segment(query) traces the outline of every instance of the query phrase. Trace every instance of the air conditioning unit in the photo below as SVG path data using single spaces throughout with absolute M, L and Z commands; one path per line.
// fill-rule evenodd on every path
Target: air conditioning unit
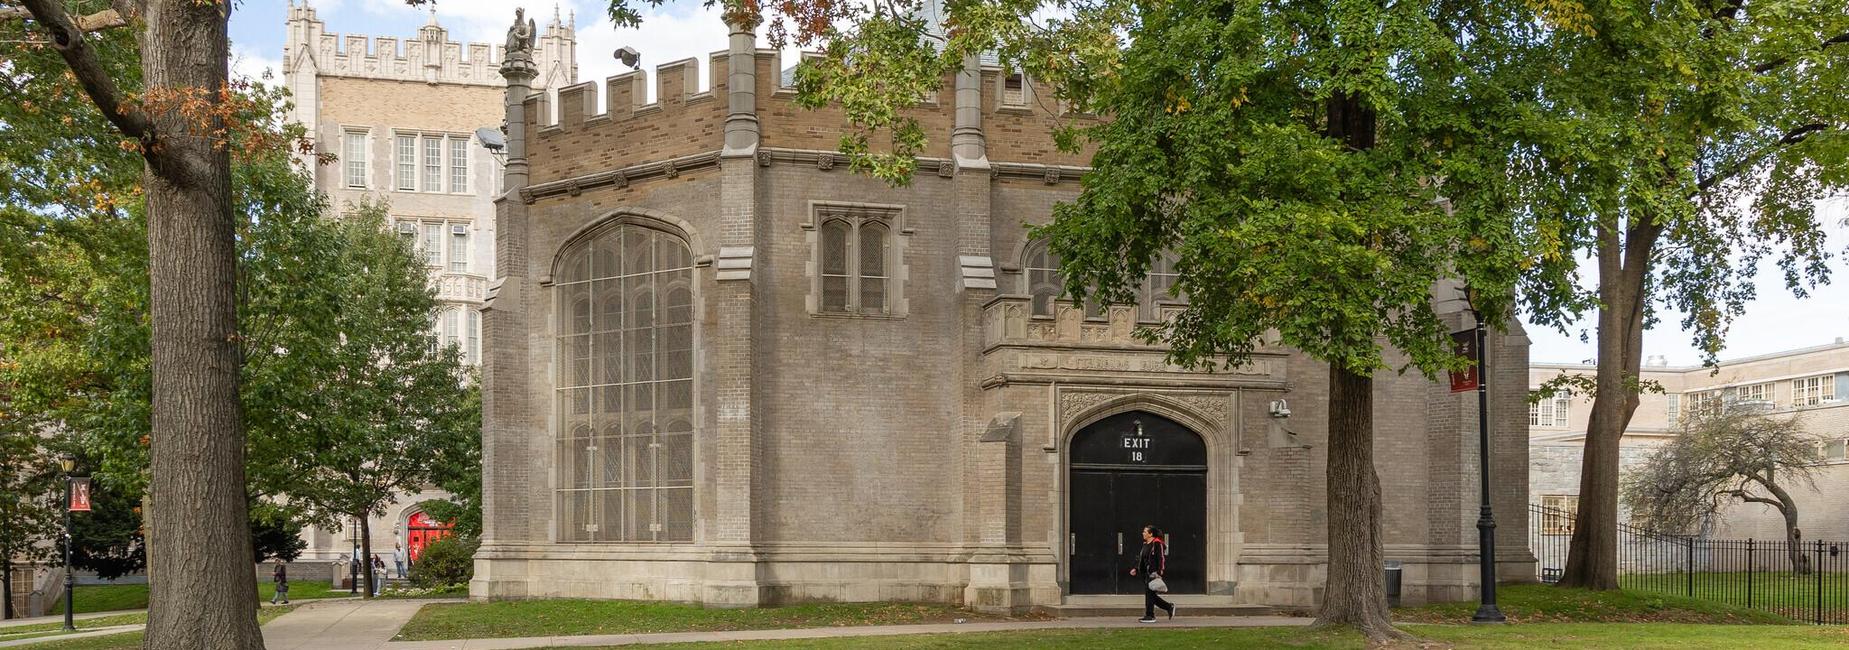
M 461 224 L 455 224 L 451 226 L 451 231 L 452 235 L 464 235 L 468 234 L 468 226 Z
M 406 234 L 415 234 L 416 230 L 416 227 L 414 223 L 407 221 L 400 221 L 396 223 L 396 228 L 399 233 Z

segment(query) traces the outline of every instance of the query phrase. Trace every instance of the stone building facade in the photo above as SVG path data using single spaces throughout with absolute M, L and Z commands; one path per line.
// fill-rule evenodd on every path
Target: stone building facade
M 1319 601 L 1325 564 L 1326 367 L 1278 346 L 1227 372 L 1191 373 L 1164 363 L 1163 350 L 1138 343 L 1131 332 L 1176 310 L 1159 267 L 1139 303 L 1092 310 L 1058 300 L 1057 263 L 1026 237 L 1025 226 L 1049 220 L 1054 203 L 1075 197 L 1088 157 L 1057 152 L 1049 131 L 1058 119 L 1001 70 L 974 61 L 914 110 L 931 137 L 914 181 L 898 188 L 852 172 L 835 148 L 846 122 L 838 109 L 802 110 L 780 80 L 784 62 L 736 28 L 725 51 L 656 68 L 657 102 L 647 103 L 648 71 L 558 89 L 555 123 L 547 95 L 528 85 L 535 71 L 509 63 L 507 193 L 497 198 L 496 270 L 484 311 L 484 481 L 486 532 L 470 593 L 477 599 L 560 597 L 666 599 L 732 607 L 810 601 L 929 600 L 1011 611 L 1059 605 L 1078 594 L 1141 593 L 1122 573 L 1142 522 L 1170 528 L 1177 589 L 1215 601 L 1305 606 Z M 1407 601 L 1471 598 L 1476 586 L 1477 400 L 1422 378 L 1382 373 L 1374 395 L 1388 557 L 1404 562 Z M 1492 340 L 1495 502 L 1507 515 L 1497 533 L 1506 575 L 1530 575 L 1524 518 L 1527 460 L 1523 407 L 1528 342 L 1519 330 Z
M 457 346 L 468 365 L 478 365 L 481 352 L 480 311 L 494 263 L 493 197 L 500 191 L 501 162 L 476 136 L 477 128 L 499 129 L 504 116 L 499 108 L 506 88 L 500 73 L 503 45 L 452 41 L 432 10 L 429 21 L 410 38 L 329 33 L 308 2 L 291 1 L 287 11 L 282 83 L 293 95 L 291 119 L 305 125 L 318 153 L 337 156 L 333 164 L 311 165 L 317 186 L 340 212 L 362 201 L 387 204 L 390 225 L 425 257 L 441 308 L 431 330 L 444 344 Z M 557 88 L 576 80 L 576 35 L 571 25 L 554 15 L 537 40 L 535 89 Z M 393 544 L 406 541 L 409 523 L 426 501 L 447 498 L 447 493 L 431 490 L 406 495 L 371 523 L 373 549 L 388 561 Z M 355 535 L 352 530 L 330 531 L 311 527 L 305 534 L 310 543 L 304 560 L 331 560 L 351 554 Z
M 1746 405 L 1767 408 L 1776 415 L 1796 415 L 1816 438 L 1819 457 L 1814 487 L 1793 490 L 1800 513 L 1800 527 L 1809 539 L 1849 540 L 1849 508 L 1839 496 L 1849 492 L 1849 373 L 1849 344 L 1840 339 L 1831 344 L 1723 361 L 1717 367 L 1669 366 L 1655 357 L 1641 369 L 1643 378 L 1661 385 L 1662 393 L 1645 393 L 1621 442 L 1621 473 L 1628 473 L 1660 446 L 1674 439 L 1691 411 Z M 1592 403 L 1586 395 L 1562 395 L 1529 406 L 1530 457 L 1530 491 L 1536 504 L 1576 511 L 1585 436 Z M 1783 539 L 1783 518 L 1768 505 L 1736 504 L 1723 509 L 1704 533 L 1717 538 Z M 1582 364 L 1535 363 L 1528 374 L 1531 389 L 1561 374 L 1596 375 L 1596 366 Z M 1568 531 L 1556 528 L 1562 538 Z

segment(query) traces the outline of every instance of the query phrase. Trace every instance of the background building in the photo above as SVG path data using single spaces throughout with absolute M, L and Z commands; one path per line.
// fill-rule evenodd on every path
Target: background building
M 1144 522 L 1171 530 L 1171 586 L 1204 602 L 1309 605 L 1319 600 L 1327 560 L 1325 498 L 1327 366 L 1283 347 L 1269 346 L 1245 366 L 1212 374 L 1180 370 L 1131 333 L 1178 310 L 1160 260 L 1135 304 L 1088 310 L 1059 300 L 1058 262 L 1023 227 L 1050 219 L 1053 204 L 1076 196 L 1088 156 L 1059 153 L 1050 138 L 1057 117 L 1028 80 L 974 62 L 915 109 L 931 139 L 914 183 L 901 188 L 850 171 L 836 149 L 846 122 L 838 109 L 802 110 L 779 80 L 784 64 L 741 29 L 710 62 L 687 60 L 557 90 L 557 113 L 510 56 L 508 192 L 498 200 L 501 260 L 485 312 L 484 475 L 486 533 L 470 592 L 477 598 L 575 597 L 669 599 L 738 607 L 803 601 L 928 600 L 1010 611 L 1141 594 L 1138 581 L 1122 575 Z M 1387 557 L 1405 563 L 1406 600 L 1465 599 L 1476 593 L 1477 398 L 1417 376 L 1381 372 L 1374 387 Z M 1524 516 L 1527 466 L 1523 404 L 1527 341 L 1519 330 L 1492 339 L 1499 548 L 1507 576 L 1531 576 Z
M 1645 393 L 1621 444 L 1621 471 L 1628 472 L 1659 446 L 1677 436 L 1684 416 L 1695 410 L 1750 404 L 1781 414 L 1796 414 L 1820 443 L 1816 490 L 1794 489 L 1800 515 L 1800 525 L 1808 539 L 1849 540 L 1849 475 L 1844 445 L 1849 444 L 1849 343 L 1839 338 L 1832 344 L 1724 361 L 1716 368 L 1697 366 L 1669 366 L 1653 356 L 1642 369 L 1643 379 L 1660 384 L 1664 393 Z M 1581 464 L 1591 400 L 1583 395 L 1549 397 L 1529 406 L 1530 458 L 1530 491 L 1536 504 L 1572 511 L 1577 509 Z M 1737 504 L 1726 508 L 1714 521 L 1708 534 L 1724 538 L 1784 539 L 1783 520 L 1772 507 L 1756 504 Z M 1584 364 L 1534 363 L 1529 372 L 1530 389 L 1562 374 L 1596 375 L 1596 367 Z
M 292 119 L 306 126 L 319 152 L 339 156 L 334 164 L 314 166 L 315 184 L 340 209 L 363 200 L 388 203 L 391 226 L 423 254 L 442 309 L 431 328 L 444 344 L 459 347 L 466 365 L 478 365 L 482 354 L 480 310 L 495 263 L 493 200 L 499 189 L 501 160 L 475 137 L 478 128 L 500 129 L 504 119 L 503 45 L 451 41 L 433 9 L 428 22 L 409 38 L 328 33 L 308 2 L 291 1 L 286 22 L 287 37 L 283 57 L 283 82 L 293 95 Z M 554 15 L 535 40 L 536 89 L 556 88 L 576 80 L 576 36 L 573 27 Z M 371 523 L 374 551 L 387 558 L 394 543 L 409 541 L 411 521 L 423 502 L 448 497 L 444 492 L 409 493 Z M 304 560 L 336 559 L 350 555 L 354 532 L 310 529 L 304 533 L 310 544 Z

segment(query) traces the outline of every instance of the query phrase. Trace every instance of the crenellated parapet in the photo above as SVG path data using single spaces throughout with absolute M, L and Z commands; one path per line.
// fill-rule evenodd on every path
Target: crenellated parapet
M 600 85 L 593 80 L 557 89 L 556 108 L 546 93 L 535 93 L 526 99 L 526 118 L 531 136 L 532 183 L 536 186 L 717 151 L 723 147 L 728 95 L 727 51 L 711 53 L 702 75 L 700 61 L 690 58 L 657 66 L 653 71 L 639 70 L 610 77 Z M 1032 178 L 1050 183 L 1076 180 L 1077 171 L 1089 162 L 1090 151 L 1070 155 L 1056 150 L 1053 129 L 1062 124 L 1091 117 L 1064 113 L 1052 99 L 1042 101 L 1004 87 L 1007 79 L 1000 68 L 988 67 L 980 71 L 977 100 L 992 173 L 1012 178 L 1021 164 L 1033 165 Z M 759 49 L 752 58 L 756 121 L 760 148 L 817 153 L 822 169 L 829 169 L 827 152 L 836 151 L 849 122 L 839 106 L 808 109 L 797 104 L 795 89 L 782 85 L 784 62 L 777 50 Z M 919 156 L 932 162 L 919 173 L 934 173 L 951 158 L 951 136 L 957 118 L 955 75 L 946 75 L 940 88 L 907 111 L 925 128 L 929 144 Z
M 503 45 L 450 40 L 447 30 L 437 23 L 435 12 L 413 38 L 329 33 L 306 1 L 289 6 L 283 68 L 286 74 L 310 73 L 319 76 L 490 86 L 505 85 L 499 71 L 505 53 Z M 535 44 L 535 65 L 542 72 L 534 84 L 539 88 L 576 78 L 575 30 L 556 15 Z

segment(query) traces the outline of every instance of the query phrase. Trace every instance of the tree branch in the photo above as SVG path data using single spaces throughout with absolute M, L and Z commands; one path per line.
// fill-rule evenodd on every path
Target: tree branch
M 81 22 L 74 24 L 58 0 L 22 0 L 26 9 L 50 34 L 53 48 L 58 51 L 91 99 L 111 122 L 126 135 L 139 141 L 145 146 L 153 143 L 155 136 L 153 123 L 144 115 L 125 111 L 122 105 L 122 94 L 89 46 Z M 125 12 L 120 11 L 124 4 L 117 2 L 117 8 L 83 17 L 87 20 L 106 13 L 115 13 L 117 21 L 126 24 Z
M 1700 193 L 1710 189 L 1715 185 L 1751 168 L 1780 148 L 1799 143 L 1820 132 L 1832 130 L 1830 125 L 1822 123 L 1809 123 L 1787 131 L 1778 141 L 1737 164 L 1715 173 L 1699 181 L 1694 192 L 1689 195 L 1690 200 Z
M 129 13 L 121 2 L 116 2 L 114 7 L 75 18 L 74 23 L 78 29 L 86 32 L 127 26 Z M 0 6 L 0 20 L 35 18 L 30 10 L 19 6 Z
M 1753 69 L 1754 73 L 1764 74 L 1772 71 L 1782 66 L 1790 61 L 1790 57 L 1781 57 L 1756 65 Z M 1822 41 L 1815 49 L 1819 51 L 1824 50 L 1834 45 L 1849 44 L 1849 31 Z

